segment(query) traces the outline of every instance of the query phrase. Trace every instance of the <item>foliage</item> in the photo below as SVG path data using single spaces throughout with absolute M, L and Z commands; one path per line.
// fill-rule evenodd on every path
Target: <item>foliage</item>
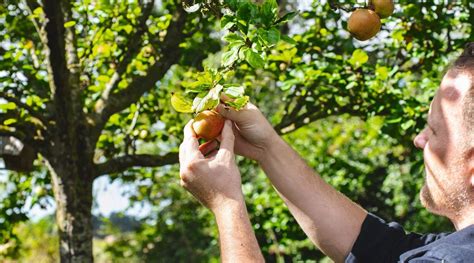
M 265 16 L 264 8 L 274 9 L 274 1 L 267 1 L 262 5 L 255 5 L 247 1 L 223 1 L 234 12 L 227 15 L 216 14 L 215 6 L 204 6 L 209 1 L 193 1 L 202 5 L 199 10 L 192 6 L 184 31 L 188 37 L 181 42 L 178 61 L 146 92 L 130 105 L 109 117 L 95 145 L 95 162 L 102 163 L 122 155 L 147 154 L 164 154 L 176 152 L 181 139 L 181 130 L 189 117 L 172 110 L 170 96 L 183 91 L 182 87 L 194 87 L 200 79 L 207 78 L 210 68 L 219 68 L 220 64 L 233 65 L 232 74 L 226 75 L 226 83 L 239 83 L 252 102 L 259 106 L 278 131 L 328 182 L 372 212 L 386 219 L 403 222 L 409 231 L 440 231 L 453 230 L 447 220 L 429 214 L 420 206 L 417 194 L 423 182 L 422 156 L 412 145 L 411 140 L 424 126 L 427 109 L 445 68 L 468 40 L 474 40 L 472 26 L 474 7 L 468 0 L 458 1 L 425 0 L 415 4 L 411 1 L 399 0 L 392 17 L 386 19 L 380 33 L 370 42 L 357 42 L 345 31 L 348 14 L 325 1 L 315 1 L 286 25 L 276 25 L 275 21 L 286 20 L 300 7 L 297 1 L 278 1 L 282 13 L 272 17 Z M 157 60 L 166 30 L 178 5 L 175 1 L 163 1 L 153 9 L 147 23 L 149 31 L 136 40 L 138 45 L 129 50 L 130 40 L 140 29 L 141 1 L 87 1 L 77 1 L 74 7 L 74 20 L 65 25 L 75 29 L 82 72 L 81 87 L 85 113 L 93 113 L 105 91 L 114 83 L 113 95 L 124 91 L 137 78 L 146 76 Z M 166 262 L 175 261 L 200 262 L 217 261 L 219 255 L 216 225 L 211 214 L 179 186 L 177 164 L 156 168 L 131 168 L 107 173 L 112 179 L 137 186 L 131 200 L 135 203 L 150 203 L 154 212 L 142 220 L 140 228 L 134 232 L 124 233 L 112 228 L 108 230 L 115 238 L 112 243 L 100 242 L 108 257 L 141 261 Z M 48 126 L 34 112 L 47 112 L 49 100 L 47 65 L 39 61 L 48 61 L 31 18 L 44 19 L 42 9 L 33 9 L 29 14 L 25 5 L 16 1 L 4 1 L 0 6 L 0 91 L 20 99 L 21 105 L 12 101 L 0 104 L 1 128 L 20 129 L 25 126 L 46 132 Z M 304 235 L 257 165 L 251 161 L 239 159 L 247 205 L 258 240 L 267 261 L 301 261 L 318 260 L 324 257 Z M 51 179 L 40 158 L 35 172 L 28 174 L 10 173 L 2 183 L 3 194 L 0 206 L 0 244 L 17 240 L 14 229 L 16 223 L 27 219 L 25 215 L 31 204 L 26 201 L 29 197 L 42 204 L 51 199 Z M 232 64 L 241 54 L 233 47 L 241 45 L 250 48 L 242 54 L 242 63 Z M 37 184 L 45 189 L 38 197 L 33 190 Z M 10 250 L 10 257 L 18 256 L 19 248 Z M 263 27 L 247 27 L 246 20 Z M 267 44 L 272 44 L 268 52 L 260 48 Z M 118 69 L 122 70 L 118 82 L 115 75 Z M 352 6 L 357 1 L 346 1 L 345 5 Z M 245 36 L 255 45 L 247 46 Z M 129 60 L 127 50 L 135 55 Z M 125 69 L 121 62 L 128 59 Z
M 58 241 L 57 229 L 52 216 L 48 216 L 43 218 L 36 222 L 23 222 L 15 226 L 14 231 L 17 235 L 16 241 L 20 244 L 13 244 L 11 248 L 17 247 L 18 249 L 15 254 L 15 259 L 21 259 L 22 262 L 57 262 L 59 259 L 59 250 L 57 245 Z M 6 255 L 11 254 L 11 252 L 6 254 L 0 254 L 0 259 L 3 261 L 7 261 L 12 257 Z

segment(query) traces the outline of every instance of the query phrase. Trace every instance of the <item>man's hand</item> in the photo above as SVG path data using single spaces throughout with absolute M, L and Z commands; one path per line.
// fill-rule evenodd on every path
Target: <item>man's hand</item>
M 210 153 L 205 157 L 200 150 L 198 140 L 192 126 L 192 120 L 187 124 L 184 130 L 184 140 L 180 147 L 180 168 L 181 184 L 203 204 L 213 211 L 223 204 L 230 201 L 234 201 L 243 202 L 243 195 L 241 189 L 241 180 L 239 171 L 235 163 L 234 148 L 234 135 L 232 129 L 232 122 L 227 120 L 222 132 L 220 148 Z
M 259 161 L 262 156 L 264 156 L 265 151 L 272 142 L 276 139 L 280 139 L 278 135 L 262 113 L 257 107 L 249 102 L 244 108 L 238 111 L 221 103 L 217 108 L 217 111 L 226 118 L 232 120 L 235 124 L 233 128 L 235 136 L 235 152 L 240 155 Z
M 184 140 L 180 147 L 180 168 L 181 184 L 203 204 L 212 210 L 215 216 L 218 227 L 222 262 L 265 262 L 262 255 L 248 216 L 242 192 L 240 174 L 235 162 L 235 157 L 233 152 L 235 139 L 232 128 L 232 121 L 226 120 L 220 139 L 221 143 L 218 150 L 212 151 L 213 147 L 212 142 L 200 147 L 196 135 L 191 127 L 192 121 L 187 124 L 184 131 Z

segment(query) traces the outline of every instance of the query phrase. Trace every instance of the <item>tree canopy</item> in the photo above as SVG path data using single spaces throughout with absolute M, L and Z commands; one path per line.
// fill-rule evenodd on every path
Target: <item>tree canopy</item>
M 17 138 L 34 155 L 34 167 L 25 171 L 9 171 L 0 178 L 0 258 L 19 258 L 25 238 L 18 223 L 28 220 L 27 213 L 33 205 L 48 206 L 55 202 L 60 255 L 62 262 L 92 261 L 92 183 L 98 176 L 106 176 L 134 187 L 131 203 L 149 203 L 153 208 L 151 214 L 141 220 L 138 228 L 127 232 L 111 227 L 107 229 L 113 240 L 101 244 L 104 254 L 111 258 L 159 262 L 218 261 L 217 230 L 211 214 L 179 186 L 177 151 L 182 138 L 182 127 L 193 115 L 175 111 L 171 105 L 171 97 L 193 87 L 203 87 L 217 71 L 228 87 L 240 87 L 251 102 L 257 105 L 280 133 L 325 180 L 368 210 L 386 219 L 401 222 L 411 231 L 443 231 L 453 229 L 447 220 L 431 215 L 419 205 L 418 193 L 423 181 L 422 153 L 415 150 L 411 140 L 424 126 L 429 103 L 447 66 L 459 53 L 466 42 L 474 40 L 474 4 L 470 1 L 425 0 L 416 2 L 404 0 L 396 1 L 394 15 L 384 19 L 381 31 L 369 41 L 360 42 L 350 36 L 346 29 L 350 11 L 366 4 L 362 1 L 226 0 L 222 1 L 64 0 L 2 0 L 0 6 L 0 138 Z M 283 262 L 319 260 L 324 256 L 305 236 L 256 163 L 239 157 L 238 161 L 243 179 L 243 188 L 254 229 L 266 260 Z M 5 164 L 14 165 L 7 155 L 2 153 Z

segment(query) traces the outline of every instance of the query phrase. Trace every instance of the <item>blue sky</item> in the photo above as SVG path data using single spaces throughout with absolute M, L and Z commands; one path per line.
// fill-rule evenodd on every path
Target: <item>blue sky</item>
M 134 190 L 133 185 L 124 185 L 118 180 L 112 182 L 106 175 L 95 179 L 93 186 L 93 192 L 95 204 L 92 211 L 94 215 L 99 215 L 108 216 L 114 212 L 124 212 L 125 214 L 139 217 L 143 217 L 151 212 L 151 208 L 148 204 L 140 205 L 136 205 L 130 208 L 129 207 L 130 203 L 128 200 L 130 195 Z M 52 199 L 52 205 L 43 210 L 40 206 L 36 205 L 29 211 L 28 215 L 33 220 L 37 220 L 47 215 L 54 213 L 55 209 L 54 202 Z M 0 169 L 0 181 L 3 181 L 7 179 L 6 171 Z M 0 167 L 4 167 L 3 160 L 0 159 Z

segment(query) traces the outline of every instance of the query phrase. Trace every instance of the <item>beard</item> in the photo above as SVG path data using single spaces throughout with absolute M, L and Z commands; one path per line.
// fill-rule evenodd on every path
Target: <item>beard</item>
M 428 186 L 427 187 L 426 178 L 425 181 L 420 191 L 420 199 L 422 206 L 426 208 L 429 211 L 433 213 L 437 214 L 436 204 L 433 199 L 433 197 L 430 190 Z
M 448 217 L 448 218 L 452 219 L 458 216 L 470 203 L 470 195 L 468 189 L 465 188 L 465 182 L 463 182 L 457 178 L 453 178 L 442 183 L 441 183 L 436 179 L 434 174 L 425 171 L 426 175 L 424 184 L 420 191 L 420 200 L 422 205 L 429 211 L 435 214 Z M 427 181 L 431 179 L 431 184 Z

